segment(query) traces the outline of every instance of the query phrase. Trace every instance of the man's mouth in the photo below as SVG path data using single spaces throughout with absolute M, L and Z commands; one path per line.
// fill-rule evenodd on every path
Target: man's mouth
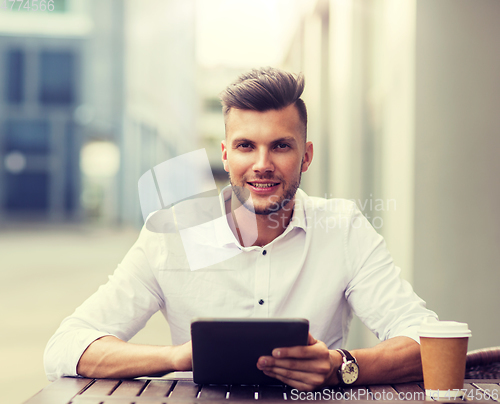
M 247 182 L 252 186 L 258 188 L 270 188 L 274 186 L 279 185 L 279 183 L 272 182 L 268 183 L 263 183 L 251 182 Z

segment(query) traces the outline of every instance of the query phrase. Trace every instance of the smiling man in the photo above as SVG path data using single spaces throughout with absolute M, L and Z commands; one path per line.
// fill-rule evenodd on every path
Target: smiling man
M 304 88 L 303 75 L 295 76 L 279 69 L 265 68 L 244 74 L 221 94 L 227 136 L 222 143 L 222 157 L 225 169 L 229 174 L 233 196 L 226 200 L 226 210 L 233 212 L 228 223 L 242 245 L 246 239 L 255 240 L 254 246 L 269 246 L 290 228 L 296 201 L 300 210 L 304 209 L 306 222 L 316 217 L 319 209 L 331 210 L 329 219 L 337 219 L 332 233 L 354 230 L 354 225 L 362 219 L 357 212 L 343 223 L 336 215 L 346 216 L 346 212 L 337 211 L 341 204 L 308 197 L 301 191 L 296 199 L 302 173 L 309 169 L 313 156 L 313 143 L 307 140 L 307 114 L 305 104 L 300 97 Z M 384 287 L 395 305 L 402 304 L 411 307 L 406 314 L 414 313 L 414 324 L 401 327 L 400 334 L 391 338 L 374 330 L 384 341 L 375 348 L 354 351 L 354 356 L 344 350 L 332 350 L 309 334 L 309 347 L 284 348 L 275 350 L 272 357 L 261 357 L 257 366 L 265 373 L 299 389 L 308 390 L 321 386 L 348 383 L 372 383 L 404 381 L 421 378 L 420 355 L 415 329 L 425 316 L 435 316 L 433 312 L 425 310 L 423 302 L 411 292 L 409 286 L 390 273 L 384 281 L 382 274 L 372 275 L 378 271 L 387 272 L 386 264 L 393 265 L 388 252 L 380 249 L 381 238 L 376 236 L 369 248 L 357 254 L 366 257 L 370 255 L 384 257 L 385 265 L 365 271 L 365 276 L 372 276 L 371 293 Z M 325 286 L 317 291 L 317 296 L 304 294 L 304 303 L 322 310 L 332 306 L 321 307 L 324 293 L 343 293 L 347 299 L 351 294 L 353 305 L 357 306 L 358 295 L 367 285 L 359 286 L 359 291 L 355 290 L 355 280 L 358 275 L 346 280 L 344 290 L 329 289 L 325 276 Z M 335 254 L 323 254 L 322 258 L 309 257 L 302 265 L 318 265 L 317 272 L 321 273 Z M 305 230 L 311 236 L 328 237 L 329 230 L 326 219 L 323 226 L 306 226 Z M 301 248 L 312 257 L 314 249 L 309 250 L 299 243 L 288 243 L 288 249 Z M 244 233 L 255 229 L 244 224 L 256 219 L 258 235 Z M 384 307 L 388 302 L 366 299 L 363 304 L 379 303 Z M 331 244 L 325 247 L 335 249 L 339 240 L 330 236 Z M 388 306 L 375 315 L 390 317 Z M 368 226 L 368 232 L 360 237 L 374 237 L 374 231 Z M 345 272 L 339 270 L 338 277 L 345 276 Z M 282 265 L 280 271 L 287 271 L 286 265 Z M 371 266 L 365 261 L 366 270 Z M 242 205 L 248 209 L 236 209 Z M 353 369 L 349 373 L 341 369 Z M 339 328 L 346 327 L 341 322 Z M 354 369 L 350 361 L 354 361 Z
M 222 159 L 231 183 L 221 194 L 222 221 L 217 222 L 213 251 L 239 251 L 218 266 L 196 271 L 184 270 L 185 257 L 177 236 L 150 232 L 145 225 L 138 240 L 108 282 L 63 322 L 48 344 L 45 355 L 46 371 L 50 379 L 65 375 L 81 375 L 89 377 L 131 377 L 191 369 L 190 321 L 194 317 L 299 317 L 309 319 L 310 333 L 307 346 L 275 349 L 270 357 L 260 357 L 256 366 L 266 374 L 301 390 L 311 390 L 324 385 L 387 383 L 422 379 L 417 329 L 424 318 L 436 316 L 414 292 L 409 284 L 401 279 L 382 237 L 378 235 L 354 204 L 346 200 L 309 197 L 299 187 L 302 173 L 307 171 L 313 159 L 313 144 L 307 140 L 307 112 L 301 97 L 304 86 L 303 78 L 278 69 L 264 68 L 244 74 L 221 94 L 226 132 L 222 145 Z M 143 327 L 152 314 L 158 310 L 162 311 L 170 326 L 174 346 L 159 347 L 135 345 L 126 342 Z M 383 341 L 373 348 L 349 351 L 343 350 L 353 312 Z

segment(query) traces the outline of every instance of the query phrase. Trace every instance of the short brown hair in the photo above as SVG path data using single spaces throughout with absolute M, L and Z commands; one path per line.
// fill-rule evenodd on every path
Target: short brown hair
M 274 109 L 279 110 L 294 103 L 298 111 L 300 120 L 304 125 L 304 132 L 306 138 L 307 130 L 307 110 L 304 102 L 300 97 L 304 89 L 304 77 L 302 73 L 296 75 L 277 68 L 265 67 L 266 68 L 254 69 L 247 73 L 242 74 L 238 79 L 227 87 L 220 95 L 225 121 L 227 118 L 228 114 L 232 108 L 244 110 L 253 110 L 263 112 Z

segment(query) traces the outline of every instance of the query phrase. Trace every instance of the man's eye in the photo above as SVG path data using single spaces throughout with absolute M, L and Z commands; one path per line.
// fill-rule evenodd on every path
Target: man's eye
M 280 143 L 275 146 L 275 148 L 280 150 L 284 150 L 290 147 L 289 146 L 289 145 L 285 143 Z
M 237 147 L 242 148 L 250 148 L 251 146 L 251 144 L 247 143 L 241 143 L 237 145 Z

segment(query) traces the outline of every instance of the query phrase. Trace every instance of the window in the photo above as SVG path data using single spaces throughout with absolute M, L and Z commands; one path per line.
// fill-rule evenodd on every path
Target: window
M 50 128 L 48 122 L 41 120 L 35 120 L 31 121 L 23 120 L 8 120 L 5 124 L 4 152 L 14 151 L 27 152 L 31 153 L 44 154 L 50 152 Z
M 26 210 L 45 211 L 48 207 L 49 177 L 48 173 L 22 173 L 20 174 L 9 174 L 5 175 L 6 195 L 6 208 L 10 210 Z
M 23 102 L 24 96 L 24 83 L 25 55 L 20 49 L 14 49 L 6 52 L 6 98 L 7 102 L 17 104 Z
M 70 52 L 65 52 L 43 51 L 40 56 L 40 86 L 39 99 L 42 104 L 58 104 L 69 105 L 73 103 L 74 99 L 74 55 Z

